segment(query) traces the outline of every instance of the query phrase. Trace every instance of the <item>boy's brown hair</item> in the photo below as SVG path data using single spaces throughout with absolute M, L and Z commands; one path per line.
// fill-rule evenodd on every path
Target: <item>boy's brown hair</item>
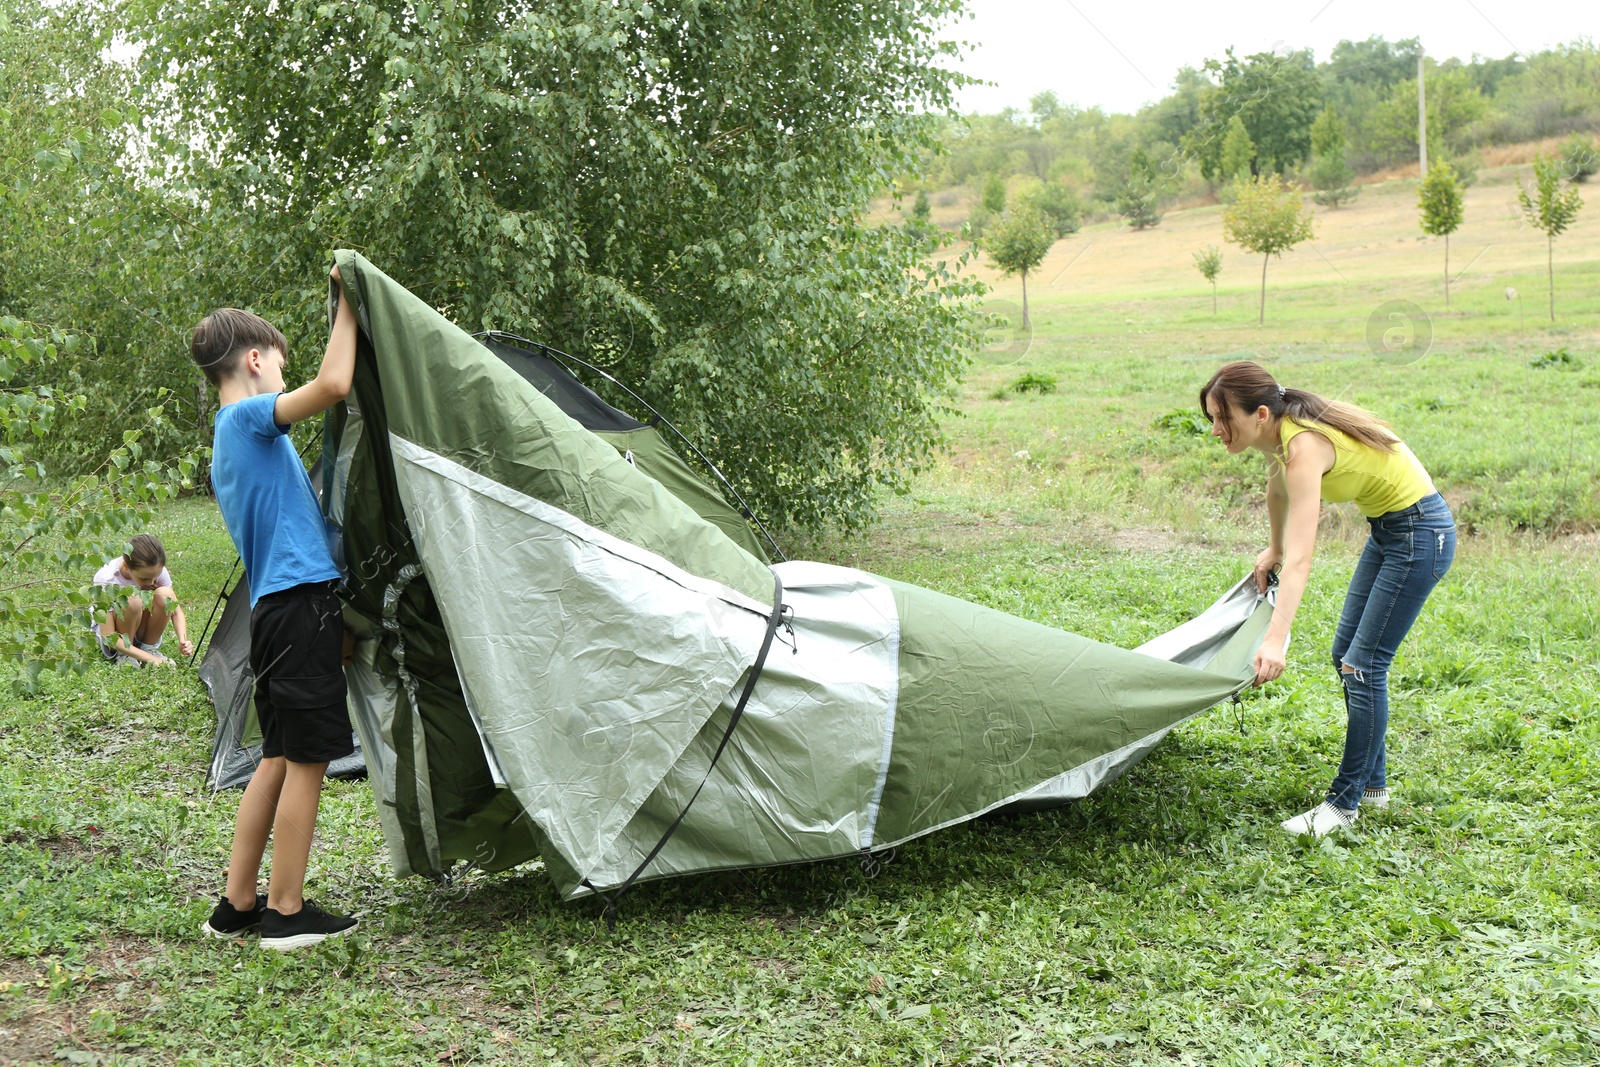
M 191 343 L 191 354 L 210 382 L 215 386 L 236 372 L 242 355 L 252 348 L 264 350 L 275 347 L 287 357 L 287 343 L 282 333 L 266 320 L 250 312 L 232 308 L 223 308 L 215 311 L 202 320 L 194 330 Z

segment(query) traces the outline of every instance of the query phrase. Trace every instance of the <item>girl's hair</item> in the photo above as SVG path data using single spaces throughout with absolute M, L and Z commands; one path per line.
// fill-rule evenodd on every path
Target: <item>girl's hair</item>
M 1269 373 L 1253 362 L 1239 361 L 1227 364 L 1217 371 L 1200 391 L 1201 411 L 1206 413 L 1206 401 L 1209 396 L 1222 415 L 1253 412 L 1264 405 L 1275 418 L 1288 417 L 1304 425 L 1331 427 L 1368 446 L 1386 452 L 1394 452 L 1398 439 L 1385 422 L 1360 407 L 1327 399 L 1305 390 L 1281 387 Z
M 130 539 L 129 550 L 123 557 L 125 564 L 131 569 L 141 569 L 153 566 L 165 566 L 166 558 L 162 543 L 157 537 L 147 534 L 137 534 Z

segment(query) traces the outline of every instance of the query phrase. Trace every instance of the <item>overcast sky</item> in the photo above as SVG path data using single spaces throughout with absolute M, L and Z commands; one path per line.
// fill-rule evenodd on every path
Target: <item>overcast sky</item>
M 1593 0 L 1218 0 L 1182 3 L 1169 0 L 968 0 L 972 17 L 951 27 L 946 36 L 973 43 L 960 69 L 993 84 L 968 87 L 959 97 L 960 110 L 993 113 L 1009 106 L 1025 110 L 1030 97 L 1050 88 L 1066 103 L 1128 113 L 1167 94 L 1178 68 L 1218 56 L 1231 44 L 1239 54 L 1310 47 L 1321 62 L 1340 39 L 1360 40 L 1376 34 L 1391 40 L 1419 36 L 1427 54 L 1438 57 L 1529 53 L 1596 33 Z

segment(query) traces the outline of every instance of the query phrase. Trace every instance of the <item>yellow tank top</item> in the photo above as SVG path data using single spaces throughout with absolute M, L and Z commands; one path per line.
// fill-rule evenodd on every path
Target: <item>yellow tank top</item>
M 1333 467 L 1322 475 L 1321 498 L 1331 503 L 1353 501 L 1364 516 L 1371 518 L 1406 509 L 1434 491 L 1429 475 L 1406 445 L 1397 439 L 1394 452 L 1385 452 L 1362 443 L 1332 427 L 1319 424 L 1301 424 L 1286 416 L 1280 423 L 1281 444 L 1286 452 L 1292 438 L 1308 431 L 1320 433 L 1333 444 L 1336 456 Z

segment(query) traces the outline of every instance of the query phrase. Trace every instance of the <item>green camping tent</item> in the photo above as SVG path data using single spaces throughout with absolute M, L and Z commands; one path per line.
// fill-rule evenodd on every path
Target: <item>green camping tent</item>
M 893 845 L 1002 807 L 1043 806 L 1082 796 L 1135 764 L 1171 727 L 1245 687 L 1271 604 L 1244 581 L 1198 618 L 1134 651 L 1121 649 L 857 570 L 811 562 L 768 562 L 702 511 L 717 507 L 637 461 L 641 450 L 587 429 L 509 361 L 460 330 L 352 251 L 335 257 L 361 328 L 353 394 L 326 422 L 324 505 L 337 532 L 349 623 L 364 637 L 349 672 L 351 705 L 396 871 L 438 876 L 461 860 L 497 870 L 540 856 L 565 896 L 611 890 L 641 878 L 837 857 Z

